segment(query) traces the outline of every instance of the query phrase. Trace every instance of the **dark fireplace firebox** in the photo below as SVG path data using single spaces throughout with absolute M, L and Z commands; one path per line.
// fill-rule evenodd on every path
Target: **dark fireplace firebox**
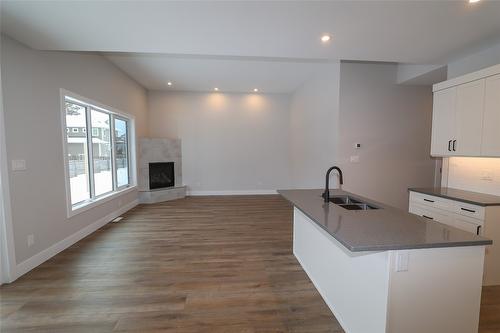
M 175 186 L 174 166 L 174 162 L 160 162 L 158 163 L 149 163 L 149 185 L 150 189 L 155 189 L 171 187 Z

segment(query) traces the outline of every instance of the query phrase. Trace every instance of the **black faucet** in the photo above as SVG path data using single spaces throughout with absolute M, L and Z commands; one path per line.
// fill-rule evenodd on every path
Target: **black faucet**
M 324 202 L 329 202 L 330 197 L 329 188 L 329 180 L 331 171 L 335 169 L 338 172 L 339 176 L 339 184 L 342 185 L 343 183 L 343 176 L 342 172 L 340 168 L 336 166 L 332 166 L 334 167 L 329 168 L 326 174 L 325 191 L 323 194 Z

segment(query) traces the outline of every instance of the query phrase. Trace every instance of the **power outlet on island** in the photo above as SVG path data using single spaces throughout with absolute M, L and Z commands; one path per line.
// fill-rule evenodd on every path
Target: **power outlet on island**
M 409 261 L 409 253 L 407 252 L 399 252 L 398 254 L 397 252 L 396 263 L 396 272 L 404 272 L 408 271 Z

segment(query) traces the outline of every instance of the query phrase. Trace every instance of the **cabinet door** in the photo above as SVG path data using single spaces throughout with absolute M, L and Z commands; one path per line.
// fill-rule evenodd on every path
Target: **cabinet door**
M 431 155 L 436 156 L 448 156 L 454 154 L 450 149 L 452 140 L 455 140 L 455 125 L 456 107 L 457 87 L 452 87 L 450 88 L 435 92 L 433 96 L 433 111 L 432 130 Z
M 500 74 L 485 79 L 485 98 L 483 126 L 481 156 L 500 156 Z
M 472 233 L 482 235 L 483 231 L 482 230 L 482 221 L 477 220 L 463 216 L 458 215 L 454 215 L 452 219 L 452 225 L 457 228 Z
M 481 152 L 481 148 L 483 120 L 484 107 L 485 79 L 475 81 L 457 86 L 456 115 L 456 135 L 453 150 L 454 155 L 467 156 L 480 156 Z

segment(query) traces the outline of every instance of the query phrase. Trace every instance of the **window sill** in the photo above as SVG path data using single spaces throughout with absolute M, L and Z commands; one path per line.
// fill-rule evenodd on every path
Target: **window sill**
M 94 199 L 90 201 L 88 201 L 78 204 L 69 207 L 69 209 L 67 213 L 67 217 L 70 218 L 74 216 L 89 210 L 97 206 L 101 205 L 127 193 L 137 190 L 137 186 L 135 185 L 129 187 L 109 193 Z

